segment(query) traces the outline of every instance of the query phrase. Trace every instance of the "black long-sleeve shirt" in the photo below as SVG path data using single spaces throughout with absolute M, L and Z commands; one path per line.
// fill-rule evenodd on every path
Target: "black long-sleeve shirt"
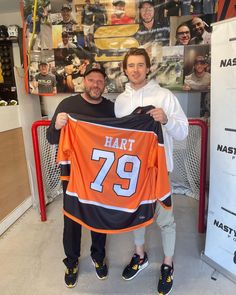
M 72 113 L 89 116 L 97 118 L 102 118 L 115 117 L 114 108 L 114 103 L 110 101 L 103 97 L 102 103 L 96 104 L 92 104 L 83 99 L 79 93 L 78 95 L 72 96 L 69 97 L 60 102 L 54 114 L 49 127 L 47 130 L 47 139 L 50 144 L 58 144 L 60 136 L 60 130 L 55 130 L 55 123 L 57 115 L 62 112 L 68 113 Z

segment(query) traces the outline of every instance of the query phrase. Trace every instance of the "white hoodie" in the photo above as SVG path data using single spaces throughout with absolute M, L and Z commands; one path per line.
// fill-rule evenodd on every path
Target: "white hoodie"
M 168 120 L 167 124 L 163 125 L 162 124 L 167 165 L 167 168 L 170 173 L 173 169 L 173 138 L 180 141 L 186 138 L 188 134 L 188 121 L 179 103 L 177 98 L 167 89 L 160 87 L 158 83 L 154 80 L 150 80 L 145 86 L 137 90 L 133 89 L 128 82 L 125 87 L 125 91 L 119 95 L 115 101 L 115 114 L 117 118 L 122 117 L 131 114 L 137 107 L 142 106 L 152 105 L 157 108 L 162 108 L 165 113 L 166 113 Z

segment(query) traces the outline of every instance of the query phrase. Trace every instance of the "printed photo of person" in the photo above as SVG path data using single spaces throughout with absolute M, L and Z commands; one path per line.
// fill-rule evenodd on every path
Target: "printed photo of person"
M 191 14 L 191 10 L 192 8 L 191 3 L 192 5 L 192 0 L 179 0 L 180 4 L 180 15 L 183 16 L 187 16 Z
M 58 12 L 58 8 L 55 12 L 53 9 L 51 14 L 52 22 L 53 27 L 56 26 L 61 27 L 61 32 L 65 31 L 66 32 L 68 33 L 69 37 L 69 41 L 74 42 L 76 38 L 77 27 L 77 23 L 75 18 L 73 14 L 72 13 L 72 9 L 73 7 L 71 3 L 64 3 L 60 2 L 60 8 L 61 6 L 60 12 Z M 54 34 L 56 30 L 53 28 L 53 32 Z
M 30 66 L 29 71 L 29 85 L 30 93 L 35 94 L 51 95 L 55 95 L 57 92 L 57 88 L 56 77 L 53 72 L 55 64 L 54 59 L 54 54 L 53 50 L 48 50 L 43 53 L 33 52 L 31 56 Z
M 188 45 L 191 39 L 191 27 L 190 21 L 191 23 L 192 17 L 190 16 L 182 16 L 178 17 L 172 16 L 174 17 L 170 17 L 170 46 L 183 45 Z
M 211 44 L 211 38 L 210 25 L 206 23 L 204 19 L 201 17 L 197 17 L 193 17 L 193 18 L 191 22 L 191 33 L 192 37 L 189 43 L 189 44 L 193 45 L 194 44 Z
M 64 31 L 61 34 L 62 41 L 58 43 L 58 46 L 56 47 L 61 48 L 75 48 L 77 47 L 74 43 L 69 40 L 69 36 L 68 32 Z
M 179 25 L 176 30 L 176 41 L 175 45 L 188 45 L 191 38 L 191 36 L 190 29 L 186 23 L 183 23 Z
M 193 91 L 206 92 L 210 91 L 210 82 L 211 78 L 210 69 L 210 45 L 203 45 L 201 46 L 189 46 L 185 48 L 185 58 L 184 79 L 184 83 L 183 90 L 189 91 Z
M 147 0 L 140 0 L 139 3 L 139 29 L 135 36 L 135 37 L 139 42 L 140 45 L 144 45 L 150 42 L 155 42 L 162 46 L 170 45 L 169 44 L 169 39 L 170 29 L 167 23 L 162 22 L 158 19 L 158 15 L 155 8 L 155 1 L 153 0 L 145 1 Z
M 126 1 L 124 0 L 113 0 L 112 3 L 111 25 L 122 24 L 130 24 L 135 22 L 135 19 L 127 14 L 126 7 Z
M 94 16 L 94 22 L 95 30 L 99 27 L 107 24 L 108 21 L 107 10 L 104 4 L 99 0 L 94 0 L 93 10 Z
M 43 20 L 48 16 L 48 10 L 44 7 L 40 6 L 40 8 L 37 4 L 37 6 L 32 5 L 29 13 L 26 6 L 24 12 L 26 16 L 25 20 L 26 26 L 26 32 L 27 36 L 28 48 L 30 50 L 41 50 L 41 48 L 45 48 L 42 45 L 43 37 L 41 33 Z
M 85 64 L 87 64 L 92 57 L 82 50 L 69 48 L 62 48 L 60 49 L 54 49 L 55 61 L 55 73 L 57 82 L 57 86 L 58 92 L 67 92 L 71 93 L 76 92 L 83 92 L 83 71 Z
M 91 50 L 93 45 L 94 29 L 95 24 L 94 21 L 94 16 L 93 5 L 92 5 L 90 0 L 85 0 L 85 4 L 82 9 L 81 22 L 83 29 L 84 39 L 85 49 L 90 50 Z

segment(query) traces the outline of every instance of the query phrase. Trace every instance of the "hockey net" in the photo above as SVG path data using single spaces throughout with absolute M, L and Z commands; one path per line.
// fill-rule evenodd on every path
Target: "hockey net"
M 178 194 L 185 194 L 199 200 L 199 222 L 199 231 L 204 232 L 204 224 L 205 198 L 206 169 L 207 141 L 207 126 L 201 119 L 189 119 L 189 134 L 186 140 L 180 142 L 174 141 L 174 169 L 170 176 L 172 189 L 172 192 Z M 46 220 L 45 204 L 51 201 L 63 192 L 62 191 L 60 180 L 60 171 L 59 167 L 56 163 L 57 149 L 57 145 L 50 145 L 46 138 L 46 131 L 50 123 L 50 120 L 42 120 L 34 123 L 32 127 L 32 133 L 36 167 L 36 171 L 38 186 L 41 219 L 42 221 Z

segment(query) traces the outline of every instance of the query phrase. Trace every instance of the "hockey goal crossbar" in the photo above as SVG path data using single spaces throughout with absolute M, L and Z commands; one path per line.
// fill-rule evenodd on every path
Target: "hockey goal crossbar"
M 196 126 L 200 129 L 201 133 L 200 140 L 200 149 L 199 178 L 199 192 L 198 220 L 198 233 L 205 233 L 205 208 L 206 202 L 205 198 L 206 194 L 206 174 L 207 152 L 207 148 L 208 128 L 205 122 L 199 119 L 188 119 L 189 123 L 190 129 Z M 47 220 L 46 214 L 45 189 L 45 181 L 43 181 L 42 159 L 41 143 L 39 140 L 39 136 L 38 129 L 41 128 L 47 129 L 50 124 L 51 120 L 40 120 L 33 123 L 32 128 L 32 135 L 34 155 L 35 160 L 36 174 L 37 184 L 38 190 L 39 208 L 42 222 Z M 44 142 L 46 142 L 46 132 L 44 132 L 43 137 Z M 52 164 L 56 167 L 56 161 Z M 57 177 L 58 181 L 59 183 L 59 177 Z M 45 169 L 51 169 L 48 167 Z M 56 170 L 53 168 L 53 172 Z M 59 167 L 57 168 L 59 172 Z

